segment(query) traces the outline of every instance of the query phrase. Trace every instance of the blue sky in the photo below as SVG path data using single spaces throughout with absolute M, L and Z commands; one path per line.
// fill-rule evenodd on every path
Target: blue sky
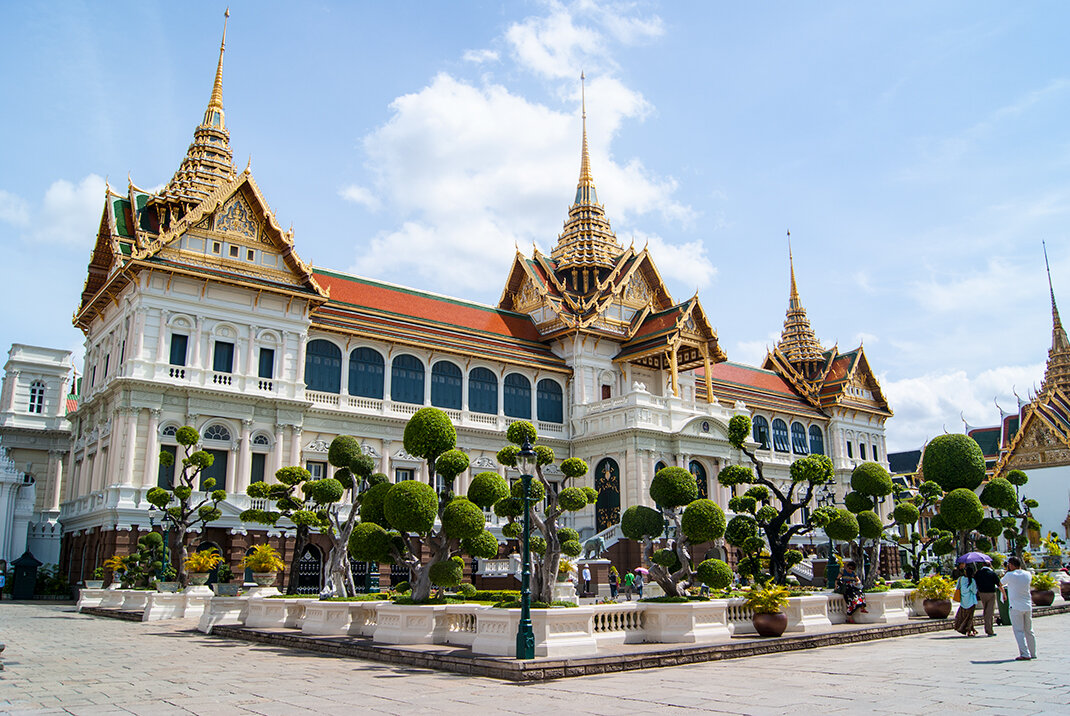
M 566 216 L 579 169 L 579 73 L 585 71 L 592 166 L 600 197 L 622 243 L 649 244 L 675 299 L 698 293 L 730 359 L 758 363 L 781 331 L 788 294 L 786 230 L 791 229 L 799 291 L 819 339 L 846 351 L 862 342 L 897 415 L 887 425 L 890 449 L 913 449 L 940 432 L 998 420 L 994 397 L 1007 410 L 1041 380 L 1051 336 L 1051 314 L 1040 240 L 1047 240 L 1056 294 L 1070 310 L 1070 123 L 1070 73 L 1064 39 L 1070 11 L 1063 3 L 905 2 L 879 6 L 859 3 L 593 2 L 331 3 L 232 2 L 224 74 L 224 101 L 237 165 L 252 159 L 252 172 L 283 226 L 293 225 L 299 254 L 315 264 L 490 303 L 497 302 L 515 246 L 550 250 Z M 0 4 L 0 88 L 7 110 L 0 115 L 0 246 L 6 259 L 0 344 L 20 342 L 80 349 L 81 336 L 70 324 L 102 208 L 104 181 L 158 188 L 176 171 L 209 97 L 221 30 L 224 3 L 80 2 Z

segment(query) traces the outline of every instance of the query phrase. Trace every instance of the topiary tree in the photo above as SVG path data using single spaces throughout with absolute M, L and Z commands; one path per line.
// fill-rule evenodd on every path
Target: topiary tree
M 740 465 L 726 466 L 718 475 L 719 484 L 731 487 L 747 484 L 766 489 L 752 494 L 756 504 L 752 515 L 764 534 L 770 553 L 769 567 L 772 578 L 777 584 L 785 584 L 790 566 L 786 560 L 792 537 L 808 533 L 828 519 L 830 511 L 817 509 L 810 512 L 808 517 L 792 525 L 792 518 L 810 504 L 815 488 L 834 481 L 833 462 L 825 455 L 813 455 L 796 460 L 790 467 L 791 485 L 786 491 L 763 475 L 763 464 L 746 444 L 751 432 L 751 421 L 747 415 L 736 415 L 729 422 L 728 441 L 748 458 L 753 468 Z
M 149 532 L 138 539 L 136 550 L 122 560 L 125 570 L 121 581 L 124 588 L 139 587 L 149 587 L 154 579 L 158 578 L 164 570 L 165 553 L 162 534 L 154 532 Z
M 992 509 L 1002 518 L 1002 534 L 1008 543 L 1008 547 L 1021 560 L 1028 541 L 1028 530 L 1039 529 L 1039 524 L 1032 516 L 1032 511 L 1040 504 L 1035 500 L 1023 497 L 1020 490 L 1028 481 L 1028 476 L 1023 470 L 1015 469 L 1008 472 L 1005 477 L 994 477 L 986 483 L 980 494 L 980 501 L 983 505 Z M 979 529 L 985 535 L 994 540 L 1000 535 Z
M 294 548 L 290 558 L 286 594 L 297 594 L 297 563 L 310 541 L 310 533 L 314 530 L 325 531 L 330 527 L 325 515 L 313 498 L 314 487 L 311 472 L 299 466 L 287 466 L 275 471 L 276 483 L 268 483 L 263 481 L 250 484 L 245 492 L 253 499 L 265 499 L 273 501 L 275 510 L 248 509 L 239 514 L 242 521 L 268 525 L 285 530 L 285 526 L 278 525 L 281 519 L 286 518 L 293 524 L 295 532 Z
M 984 454 L 977 442 L 967 435 L 961 434 L 945 434 L 933 438 L 924 448 L 922 460 L 922 472 L 926 480 L 935 482 L 946 492 L 961 488 L 973 490 L 980 486 L 986 475 Z
M 933 481 L 924 481 L 915 494 L 908 500 L 897 503 L 892 514 L 895 525 L 905 527 L 915 526 L 919 523 L 922 513 L 930 509 L 939 502 L 945 492 Z M 914 582 L 920 579 L 921 566 L 926 555 L 937 541 L 950 537 L 950 533 L 942 528 L 943 523 L 937 515 L 932 521 L 924 537 L 918 529 L 912 529 L 906 542 L 899 542 L 907 551 L 909 556 L 908 568 Z
M 985 516 L 983 507 L 980 500 L 973 490 L 964 487 L 952 490 L 945 495 L 939 504 L 939 513 L 946 527 L 957 535 L 961 553 L 967 551 L 967 537 L 969 533 L 980 525 Z
M 182 469 L 169 487 L 153 487 L 145 495 L 153 509 L 162 511 L 162 517 L 174 527 L 176 550 L 171 550 L 172 560 L 177 557 L 176 571 L 179 582 L 184 586 L 188 583 L 185 563 L 188 557 L 187 534 L 192 528 L 205 526 L 223 516 L 217 505 L 226 498 L 225 490 L 211 490 L 215 485 L 215 478 L 206 478 L 200 481 L 201 495 L 194 495 L 194 488 L 202 472 L 213 464 L 214 458 L 209 452 L 194 449 L 201 440 L 197 430 L 189 426 L 183 426 L 176 431 L 175 438 L 183 450 Z M 175 456 L 164 449 L 159 456 L 159 463 L 168 468 L 174 464 Z
M 503 466 L 516 467 L 520 448 L 526 440 L 533 444 L 536 453 L 535 470 L 531 484 L 532 497 L 530 509 L 531 522 L 541 537 L 541 544 L 532 539 L 531 549 L 540 557 L 533 570 L 531 587 L 534 600 L 549 603 L 554 601 L 553 591 L 561 556 L 578 557 L 583 549 L 576 530 L 558 527 L 558 520 L 565 512 L 575 512 L 595 503 L 597 499 L 597 491 L 589 487 L 577 487 L 568 483 L 584 476 L 588 471 L 588 464 L 580 458 L 566 458 L 558 466 L 563 475 L 558 491 L 551 490 L 543 471 L 544 467 L 553 464 L 555 457 L 552 447 L 537 444 L 538 436 L 533 424 L 526 421 L 516 421 L 508 426 L 506 437 L 511 444 L 504 447 L 497 453 L 497 461 Z M 522 531 L 523 507 L 523 484 L 519 479 L 513 485 L 509 496 L 494 503 L 495 513 L 509 521 L 502 529 L 506 536 L 519 537 Z
M 421 408 L 409 419 L 404 432 L 404 447 L 407 452 L 427 461 L 431 485 L 413 479 L 392 485 L 385 483 L 371 486 L 363 496 L 360 506 L 361 523 L 354 528 L 348 542 L 350 555 L 359 560 L 400 564 L 408 567 L 413 574 L 411 597 L 415 602 L 427 601 L 433 586 L 452 587 L 460 583 L 464 563 L 458 554 L 463 551 L 474 557 L 487 559 L 497 555 L 498 542 L 485 528 L 484 512 L 508 490 L 504 479 L 494 473 L 482 473 L 473 480 L 467 498 L 455 497 L 452 490 L 455 478 L 469 467 L 468 456 L 455 448 L 456 432 L 446 413 L 435 408 Z M 438 492 L 431 484 L 441 485 Z
M 682 467 L 671 466 L 658 470 L 651 482 L 649 493 L 658 509 L 636 505 L 628 508 L 622 515 L 621 530 L 626 537 L 642 543 L 645 556 L 650 566 L 649 576 L 661 586 L 667 596 L 686 597 L 688 588 L 698 579 L 708 584 L 706 577 L 720 584 L 715 575 L 724 574 L 717 560 L 707 560 L 702 563 L 710 562 L 698 578 L 692 559 L 692 546 L 718 539 L 726 534 L 726 517 L 720 507 L 710 500 L 698 498 L 698 487 L 696 477 Z M 666 521 L 673 532 L 665 547 L 654 551 L 654 541 L 664 533 Z
M 915 524 L 920 518 L 920 508 L 913 500 L 897 503 L 892 512 L 892 521 L 883 525 L 879 515 L 874 509 L 878 501 L 892 493 L 893 487 L 891 476 L 883 466 L 874 462 L 863 462 L 852 471 L 851 483 L 852 491 L 845 495 L 844 503 L 847 510 L 855 514 L 859 527 L 858 541 L 853 546 L 856 559 L 863 571 L 864 588 L 868 589 L 874 585 L 878 576 L 882 545 L 885 540 L 898 545 L 898 540 L 888 535 L 887 530 Z M 931 487 L 926 489 L 927 494 L 941 490 L 937 484 L 931 482 Z M 932 504 L 922 501 L 923 508 Z M 865 570 L 867 562 L 872 569 Z

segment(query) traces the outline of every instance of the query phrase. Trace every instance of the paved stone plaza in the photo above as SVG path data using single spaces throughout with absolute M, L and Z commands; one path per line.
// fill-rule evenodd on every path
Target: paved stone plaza
M 135 623 L 76 614 L 72 605 L 1 603 L 0 640 L 7 645 L 0 680 L 0 714 L 261 714 L 268 716 L 295 714 L 464 714 L 495 713 L 628 714 L 701 712 L 754 714 L 967 712 L 993 714 L 1070 713 L 1070 650 L 1070 615 L 1051 616 L 1035 620 L 1040 659 L 1029 662 L 1014 662 L 1017 651 L 1009 629 L 1000 629 L 997 638 L 966 638 L 946 632 L 784 654 L 525 685 L 332 657 L 211 637 L 192 631 L 193 622 Z

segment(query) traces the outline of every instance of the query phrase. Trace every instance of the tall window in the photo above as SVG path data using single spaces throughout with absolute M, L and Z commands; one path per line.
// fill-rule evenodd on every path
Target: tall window
M 793 422 L 791 426 L 791 433 L 792 451 L 797 454 L 801 454 L 805 455 L 807 452 L 807 434 L 803 425 L 798 422 Z
M 395 483 L 399 483 L 405 481 L 415 479 L 415 471 L 410 468 L 395 468 Z
M 423 363 L 414 356 L 405 354 L 395 357 L 392 363 L 391 380 L 391 400 L 398 402 L 420 404 L 424 403 L 424 383 L 425 373 Z
M 496 375 L 487 368 L 477 367 L 470 372 L 469 379 L 469 411 L 488 414 L 498 414 L 498 387 Z
M 517 373 L 507 375 L 503 383 L 504 396 L 504 412 L 506 416 L 527 420 L 531 420 L 531 390 L 530 381 L 525 377 Z
M 188 335 L 175 333 L 171 335 L 170 354 L 170 365 L 179 366 L 185 366 L 187 358 Z
M 384 360 L 381 354 L 372 348 L 362 347 L 352 351 L 349 358 L 349 381 L 348 390 L 350 395 L 378 399 L 382 399 L 384 394 Z
M 216 372 L 229 373 L 233 372 L 234 345 L 232 342 L 220 341 L 216 341 L 214 345 L 213 364 L 213 370 Z
M 431 386 L 431 404 L 436 407 L 460 410 L 462 404 L 462 370 L 453 363 L 448 361 L 439 361 L 432 367 Z
M 698 488 L 698 494 L 699 498 L 708 498 L 708 483 L 705 469 L 702 464 L 697 461 L 690 461 L 688 471 L 695 476 Z
M 327 463 L 323 461 L 307 461 L 306 466 L 313 479 L 324 479 L 327 475 Z
M 849 439 L 846 443 L 847 454 L 848 458 L 853 458 L 853 448 L 852 443 Z
M 754 417 L 753 423 L 752 436 L 754 441 L 758 443 L 762 449 L 769 449 L 770 442 L 769 429 L 769 424 L 766 418 L 760 415 Z
M 262 482 L 265 480 L 267 452 L 270 448 L 270 441 L 264 434 L 256 434 L 252 440 L 252 447 L 250 477 L 250 483 L 257 482 Z
M 878 449 L 876 444 L 872 444 L 872 459 L 875 461 L 879 460 L 878 453 Z
M 814 455 L 824 455 L 823 436 L 820 427 L 812 425 L 809 429 L 810 453 Z
M 204 469 L 200 474 L 200 484 L 199 489 L 205 490 L 205 481 L 210 478 L 215 478 L 215 483 L 210 490 L 225 490 L 227 486 L 226 481 L 229 455 L 229 451 L 225 450 L 220 450 L 210 449 L 206 451 L 214 457 L 212 465 Z
M 170 466 L 164 466 L 161 462 L 158 472 L 158 479 L 157 486 L 166 489 L 173 489 L 174 476 L 176 467 L 179 463 L 177 459 L 177 445 L 161 445 L 161 452 L 169 452 L 175 459 Z
M 563 423 L 563 404 L 562 389 L 556 381 L 548 379 L 542 379 L 537 385 L 537 404 L 538 420 L 551 423 Z
M 328 340 L 313 340 L 308 343 L 306 351 L 305 378 L 306 385 L 309 390 L 332 393 L 339 393 L 341 380 L 341 350 Z
M 860 457 L 862 460 L 866 460 L 866 444 L 862 442 L 859 443 Z
M 258 377 L 264 379 L 273 379 L 275 353 L 274 349 L 261 347 L 259 350 L 259 354 Z
M 789 443 L 788 428 L 786 423 L 780 419 L 775 419 L 772 423 L 772 430 L 774 451 L 783 452 L 790 452 Z
M 42 381 L 33 381 L 30 386 L 29 405 L 29 412 L 33 413 L 42 414 L 44 405 L 45 386 Z

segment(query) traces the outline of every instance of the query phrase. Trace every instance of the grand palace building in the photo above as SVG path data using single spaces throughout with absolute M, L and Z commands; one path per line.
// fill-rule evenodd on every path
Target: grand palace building
M 697 295 L 679 302 L 670 295 L 650 252 L 621 244 L 597 195 L 584 121 L 576 195 L 551 253 L 515 254 L 497 305 L 484 305 L 305 264 L 294 232 L 282 229 L 249 170 L 235 167 L 222 103 L 222 44 L 210 99 L 179 169 L 159 192 L 108 189 L 74 322 L 86 339 L 79 401 L 68 414 L 69 449 L 40 471 L 54 486 L 39 492 L 57 505 L 62 534 L 61 568 L 76 582 L 114 553 L 127 553 L 146 530 L 161 528 L 144 496 L 151 487 L 171 481 L 173 468 L 160 468 L 160 451 L 176 451 L 175 430 L 194 425 L 215 461 L 206 473 L 228 492 L 222 518 L 194 537 L 194 545 L 217 545 L 235 566 L 251 545 L 270 541 L 285 551 L 292 542 L 281 530 L 241 522 L 238 515 L 255 504 L 244 492 L 251 481 L 272 480 L 278 467 L 303 464 L 316 476 L 327 475 L 327 447 L 337 434 L 354 435 L 391 480 L 428 480 L 425 464 L 404 451 L 402 436 L 406 420 L 422 406 L 438 406 L 450 416 L 472 465 L 457 487 L 479 471 L 494 470 L 516 478 L 494 461 L 510 421 L 530 420 L 559 457 L 580 456 L 592 468 L 584 480 L 599 491 L 597 504 L 570 517 L 585 538 L 601 532 L 612 550 L 620 511 L 633 504 L 651 504 L 647 487 L 659 467 L 678 464 L 696 474 L 701 492 L 726 508 L 730 493 L 715 481 L 719 470 L 743 457 L 727 443 L 727 421 L 739 413 L 752 417 L 755 447 L 771 478 L 788 482 L 790 462 L 813 452 L 833 458 L 841 499 L 854 466 L 865 460 L 887 464 L 884 433 L 891 410 L 861 347 L 844 352 L 823 346 L 809 324 L 789 261 L 788 306 L 780 339 L 759 367 L 730 362 Z M 313 583 L 327 554 L 315 543 L 302 558 Z M 66 396 L 65 377 L 40 378 L 55 395 Z M 754 317 L 775 326 L 780 316 Z

